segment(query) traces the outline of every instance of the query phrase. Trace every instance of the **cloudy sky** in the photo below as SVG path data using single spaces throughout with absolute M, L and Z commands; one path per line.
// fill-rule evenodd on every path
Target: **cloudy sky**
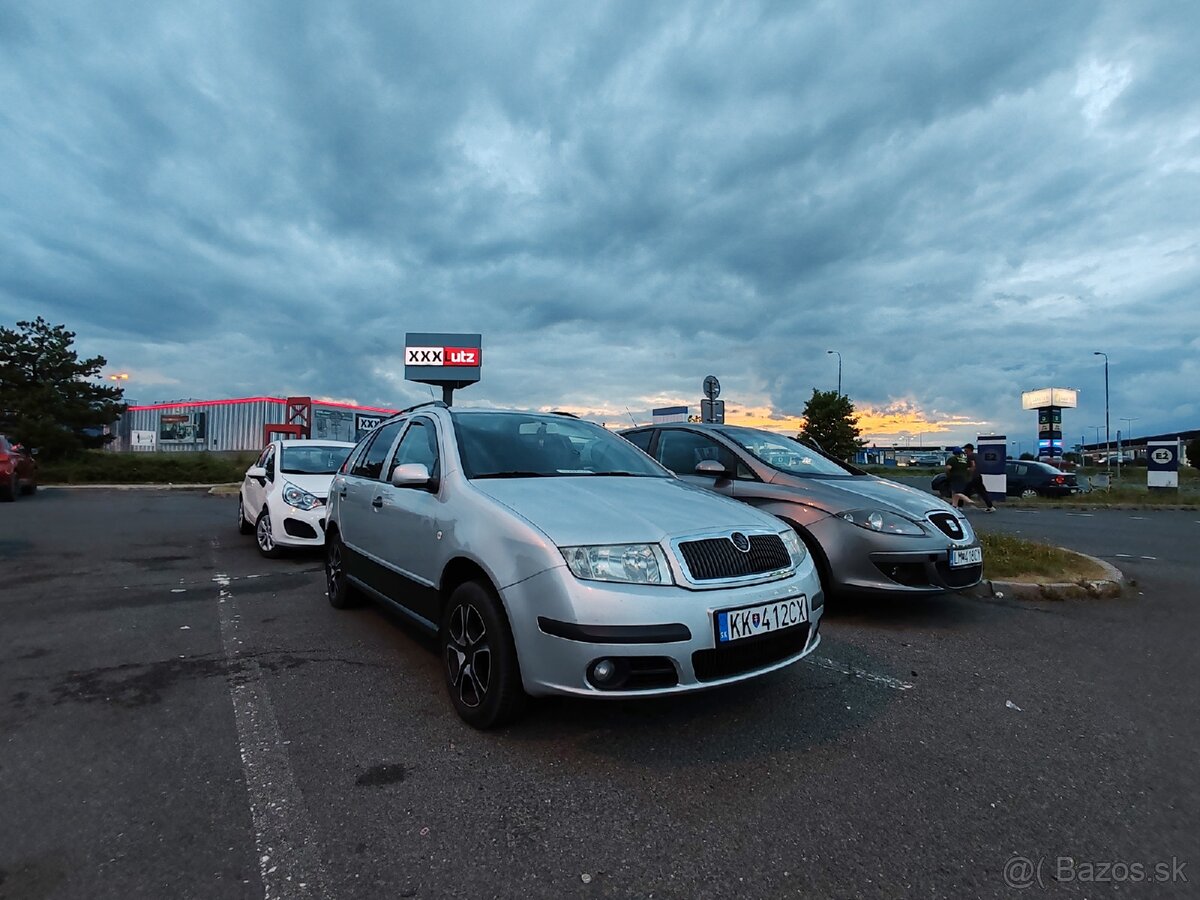
M 1020 391 L 1050 385 L 1080 388 L 1080 411 L 1066 414 L 1068 444 L 1104 421 L 1102 349 L 1111 357 L 1112 426 L 1141 432 L 1200 426 L 1200 5 L 1137 3 L 458 3 L 0 3 L 0 322 L 42 316 L 76 330 L 81 350 L 106 355 L 136 401 L 294 393 L 398 407 L 429 395 L 402 378 L 405 331 L 478 331 L 484 335 L 484 377 L 460 402 L 577 409 L 613 421 L 676 402 L 698 405 L 703 375 L 720 376 L 731 417 L 791 427 L 814 387 L 834 389 L 840 350 L 844 384 L 872 437 L 912 433 L 914 444 L 960 440 L 994 430 L 1032 439 L 1034 414 L 1020 411 Z

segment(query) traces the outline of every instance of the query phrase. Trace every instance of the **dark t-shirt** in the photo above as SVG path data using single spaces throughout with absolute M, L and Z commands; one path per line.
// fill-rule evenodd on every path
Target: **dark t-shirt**
M 955 455 L 950 457 L 947 462 L 949 483 L 956 489 L 965 487 L 969 479 L 969 472 L 967 460 L 964 457 Z

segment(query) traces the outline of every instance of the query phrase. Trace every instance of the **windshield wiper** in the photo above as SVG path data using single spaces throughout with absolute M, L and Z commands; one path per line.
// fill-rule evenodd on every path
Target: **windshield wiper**
M 550 473 L 516 470 L 511 471 L 491 472 L 472 476 L 476 479 L 505 478 L 540 477 L 553 477 Z
M 612 471 L 601 471 L 589 473 L 598 476 L 616 476 L 639 477 L 663 477 L 648 473 L 642 473 L 618 470 Z

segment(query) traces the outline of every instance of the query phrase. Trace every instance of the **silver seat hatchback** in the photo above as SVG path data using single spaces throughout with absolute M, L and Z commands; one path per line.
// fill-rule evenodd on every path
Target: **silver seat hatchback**
M 813 555 L 827 592 L 890 596 L 928 594 L 968 588 L 981 581 L 984 550 L 965 516 L 929 493 L 874 476 L 825 455 L 788 436 L 749 427 L 674 423 L 627 430 L 623 436 L 690 483 L 741 501 L 784 520 L 793 527 Z
M 596 697 L 655 696 L 708 688 L 760 675 L 797 661 L 816 647 L 824 599 L 814 564 L 795 532 L 780 520 L 679 480 L 632 445 L 595 424 L 562 414 L 454 409 L 431 402 L 387 420 L 357 445 L 331 486 L 326 543 L 327 592 L 332 605 L 341 609 L 366 596 L 385 602 L 436 636 L 449 696 L 460 717 L 482 729 L 512 718 L 527 695 L 563 694 Z

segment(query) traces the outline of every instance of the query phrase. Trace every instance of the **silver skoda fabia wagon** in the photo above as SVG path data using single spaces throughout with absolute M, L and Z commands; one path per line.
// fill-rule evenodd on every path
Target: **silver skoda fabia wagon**
M 681 481 L 621 437 L 565 414 L 453 409 L 432 402 L 406 411 L 384 422 L 355 447 L 330 488 L 326 543 L 327 591 L 333 607 L 347 607 L 365 595 L 388 603 L 436 636 L 450 698 L 462 719 L 479 728 L 495 726 L 515 715 L 526 695 L 565 694 L 600 697 L 663 695 L 718 686 L 759 675 L 793 663 L 816 648 L 823 600 L 814 565 L 795 533 L 778 519 Z

